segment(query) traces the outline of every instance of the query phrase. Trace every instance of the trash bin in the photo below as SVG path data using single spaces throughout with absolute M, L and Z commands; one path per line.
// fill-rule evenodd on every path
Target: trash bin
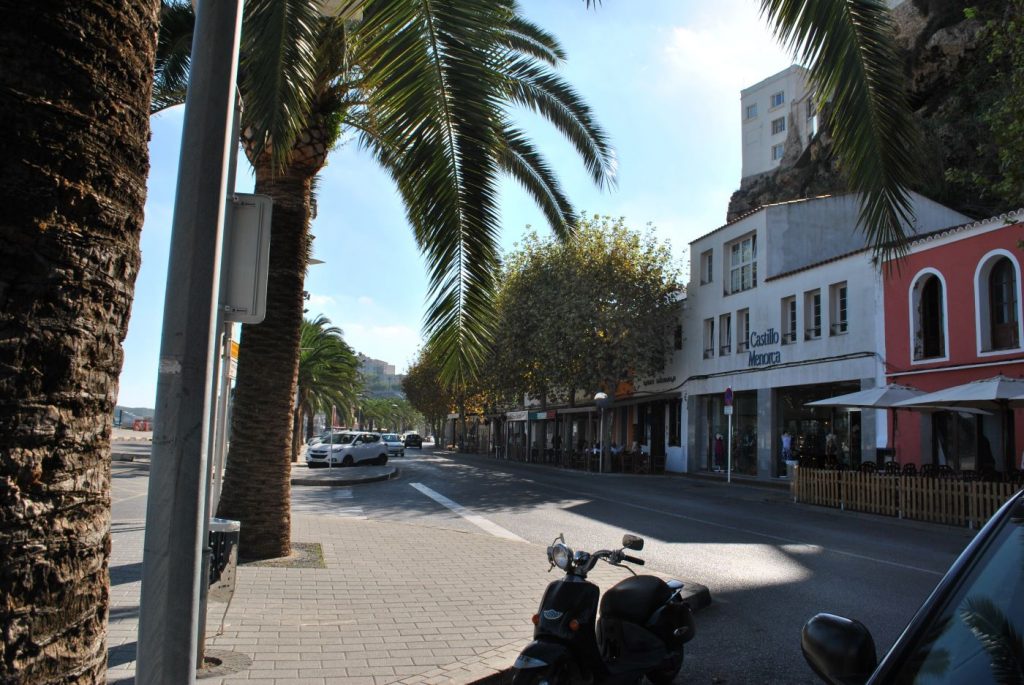
M 240 521 L 215 518 L 211 518 L 209 526 L 209 536 L 208 543 L 211 549 L 208 599 L 229 604 L 235 590 L 240 532 Z

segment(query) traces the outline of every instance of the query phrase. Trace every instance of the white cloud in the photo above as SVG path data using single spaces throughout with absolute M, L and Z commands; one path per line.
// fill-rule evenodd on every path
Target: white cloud
M 365 306 L 373 306 L 374 302 L 373 298 L 364 295 L 357 298 L 357 304 Z
M 713 4 L 712 10 L 697 17 L 690 25 L 673 27 L 663 51 L 663 71 L 659 80 L 664 88 L 675 90 L 682 82 L 727 95 L 731 100 L 738 101 L 739 91 L 787 67 L 793 61 L 771 35 L 765 22 L 758 14 L 751 0 L 724 0 Z

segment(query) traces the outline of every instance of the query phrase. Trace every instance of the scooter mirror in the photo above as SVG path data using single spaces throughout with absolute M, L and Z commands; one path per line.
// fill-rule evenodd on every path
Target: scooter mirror
M 625 534 L 622 539 L 622 546 L 627 549 L 634 550 L 642 550 L 644 546 L 644 539 L 630 534 Z

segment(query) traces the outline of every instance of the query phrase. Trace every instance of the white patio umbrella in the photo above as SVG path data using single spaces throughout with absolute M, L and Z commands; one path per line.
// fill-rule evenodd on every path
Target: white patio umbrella
M 909 401 L 926 394 L 925 392 L 913 387 L 899 384 L 888 384 L 847 394 L 806 403 L 805 406 L 831 407 L 843 407 L 863 409 L 884 409 L 893 408 L 901 402 Z M 895 448 L 898 413 L 894 410 L 892 423 L 893 429 L 893 438 L 890 444 Z
M 917 409 L 933 410 L 938 407 L 960 411 L 967 409 L 975 409 L 997 411 L 1001 414 L 1005 467 L 1012 468 L 1014 461 L 1014 429 L 1012 412 L 1013 408 L 1024 407 L 1024 379 L 1007 377 L 1001 374 L 993 377 L 970 382 L 919 396 L 913 399 L 901 402 L 896 406 Z

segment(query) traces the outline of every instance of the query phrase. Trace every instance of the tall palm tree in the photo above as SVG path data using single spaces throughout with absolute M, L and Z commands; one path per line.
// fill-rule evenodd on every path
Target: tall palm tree
M 292 462 L 297 459 L 298 448 L 302 435 L 302 418 L 306 418 L 311 428 L 314 414 L 321 411 L 328 413 L 335 407 L 347 413 L 356 402 L 356 397 L 362 385 L 358 370 L 358 360 L 353 350 L 344 340 L 340 329 L 331 325 L 327 318 L 319 316 L 314 320 L 304 319 L 301 330 L 296 402 L 293 427 Z
M 125 335 L 137 272 L 148 168 L 149 107 L 159 5 L 155 0 L 78 0 L 74 2 L 3 2 L 0 30 L 0 136 L 4 153 L 0 158 L 0 332 L 0 619 L 0 683 L 105 683 L 110 533 L 110 435 Z
M 427 257 L 432 298 L 425 326 L 442 353 L 445 371 L 454 380 L 472 376 L 480 362 L 492 319 L 490 303 L 498 260 L 497 181 L 502 172 L 511 174 L 534 196 L 558 236 L 571 236 L 576 218 L 549 165 L 509 116 L 513 106 L 527 106 L 547 118 L 574 144 L 596 184 L 610 185 L 614 167 L 611 149 L 586 104 L 553 70 L 565 57 L 554 38 L 520 16 L 513 0 L 449 0 L 427 3 L 417 0 L 355 0 L 337 18 L 320 18 L 316 0 L 250 0 L 244 20 L 240 86 L 243 103 L 243 145 L 256 177 L 256 192 L 273 196 L 274 204 L 266 321 L 243 329 L 235 399 L 233 435 L 219 514 L 242 521 L 242 553 L 253 558 L 280 556 L 290 552 L 289 459 L 305 272 L 308 258 L 312 184 L 343 129 L 352 129 L 396 182 L 418 245 Z M 165 5 L 154 110 L 183 100 L 186 69 L 190 4 L 174 3 Z M 362 10 L 361 22 L 347 21 L 356 6 Z M 255 488 L 250 475 L 256 470 L 263 480 Z

